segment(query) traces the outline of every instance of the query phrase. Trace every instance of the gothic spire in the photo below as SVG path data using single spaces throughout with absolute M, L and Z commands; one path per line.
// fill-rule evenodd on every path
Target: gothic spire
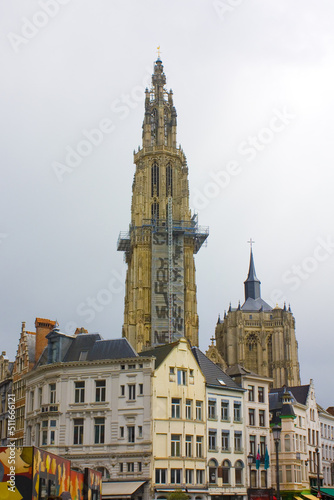
M 245 300 L 246 302 L 248 298 L 256 299 L 261 298 L 260 286 L 261 282 L 260 281 L 257 277 L 256 275 L 253 254 L 252 249 L 251 247 L 250 254 L 250 260 L 248 276 L 245 282 L 244 281 L 245 293 Z
M 152 76 L 152 84 L 150 89 L 146 89 L 145 94 L 145 115 L 143 125 L 143 148 L 154 146 L 166 146 L 176 148 L 176 137 L 177 115 L 176 110 L 173 104 L 173 93 L 171 89 L 169 93 L 165 87 L 166 78 L 161 60 L 159 56 L 154 65 L 154 72 Z

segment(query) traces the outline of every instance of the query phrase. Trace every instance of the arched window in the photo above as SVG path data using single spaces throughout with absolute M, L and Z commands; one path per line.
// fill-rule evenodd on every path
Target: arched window
M 159 196 L 159 167 L 156 162 L 152 165 L 151 172 L 151 196 Z
M 216 460 L 215 459 L 211 459 L 208 464 L 209 468 L 209 483 L 217 483 L 217 470 L 218 464 Z
M 151 114 L 151 145 L 155 145 L 156 143 L 157 136 L 158 130 L 158 114 L 156 108 L 154 108 Z
M 285 452 L 290 452 L 291 450 L 291 444 L 290 435 L 288 434 L 286 434 L 284 438 L 284 442 Z
M 165 108 L 164 119 L 164 143 L 167 147 L 168 143 L 168 114 L 166 109 Z
M 267 345 L 268 359 L 269 377 L 272 377 L 273 375 L 273 360 L 272 341 L 272 335 L 270 335 L 267 340 Z
M 235 462 L 235 483 L 236 485 L 240 485 L 243 484 L 243 469 L 244 465 L 242 461 L 240 460 L 239 460 Z
M 172 196 L 173 194 L 173 173 L 172 168 L 170 164 L 168 164 L 166 168 L 166 196 Z
M 257 351 L 259 340 L 257 336 L 253 333 L 252 333 L 247 336 L 246 341 L 246 347 L 247 355 L 246 353 L 247 361 L 247 365 L 250 370 L 255 372 L 256 373 L 258 372 L 257 367 L 258 358 Z
M 156 220 L 159 219 L 159 203 L 154 202 L 151 206 L 151 216 L 152 220 Z
M 102 473 L 102 479 L 110 479 L 110 474 L 108 470 L 104 467 L 97 467 L 96 470 Z
M 224 460 L 222 464 L 222 472 L 223 484 L 230 484 L 230 474 L 231 464 L 229 460 Z

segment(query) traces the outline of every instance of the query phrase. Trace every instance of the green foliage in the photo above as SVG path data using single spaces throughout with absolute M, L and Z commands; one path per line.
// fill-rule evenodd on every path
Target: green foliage
M 175 489 L 175 490 L 167 496 L 168 500 L 189 500 L 190 497 L 180 489 Z

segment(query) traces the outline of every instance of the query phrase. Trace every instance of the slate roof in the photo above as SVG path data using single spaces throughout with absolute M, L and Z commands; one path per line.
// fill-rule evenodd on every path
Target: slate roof
M 260 375 L 245 368 L 241 365 L 240 364 L 236 364 L 229 367 L 226 370 L 227 375 L 231 377 L 233 377 L 243 375 L 250 375 L 254 377 L 256 377 L 263 378 Z
M 248 312 L 252 312 L 259 311 L 262 309 L 264 311 L 272 311 L 272 307 L 265 302 L 261 297 L 254 299 L 250 297 L 247 298 L 247 299 L 241 307 L 241 310 Z
M 310 385 L 304 385 L 302 386 L 288 387 L 288 388 L 292 393 L 296 400 L 300 403 L 304 405 L 306 405 L 306 403 L 310 387 Z
M 240 391 L 245 391 L 232 380 L 230 376 L 225 373 L 221 368 L 210 360 L 200 349 L 196 347 L 192 347 L 192 352 L 195 358 L 205 377 L 207 385 L 211 387 L 217 387 L 221 388 L 224 387 Z M 224 383 L 219 382 L 220 380 Z
M 301 404 L 306 405 L 307 398 L 309 391 L 310 385 L 301 385 L 303 386 L 298 386 L 286 387 L 286 388 L 292 395 L 294 400 L 300 403 Z M 278 401 L 283 393 L 284 392 L 284 388 L 275 388 L 270 390 L 270 395 L 277 394 L 277 398 L 275 398 Z M 274 401 L 274 396 L 271 397 L 273 397 L 273 401 Z
M 34 333 L 26 332 L 27 343 L 27 347 L 28 351 L 29 362 L 34 362 L 35 360 L 35 356 L 36 338 L 36 334 Z
M 137 357 L 138 355 L 129 343 L 127 339 L 123 338 L 119 339 L 113 339 L 103 340 L 99 333 L 89 334 L 84 333 L 76 336 L 72 341 L 63 359 L 63 362 L 68 362 L 79 361 L 80 355 L 83 351 L 87 351 L 87 355 L 86 360 L 89 361 L 114 359 L 129 358 Z
M 178 341 L 176 341 L 176 342 L 168 344 L 161 345 L 149 350 L 142 351 L 139 355 L 140 356 L 146 356 L 150 357 L 151 356 L 156 358 L 155 361 L 155 369 L 159 367 L 160 365 L 168 355 L 178 343 Z
M 304 385 L 301 386 L 286 387 L 287 392 L 289 392 L 292 398 L 291 402 L 292 406 L 296 401 L 301 404 L 306 405 L 307 398 L 309 391 L 310 385 Z M 283 403 L 282 402 L 282 396 L 284 392 L 285 388 L 279 388 L 271 389 L 269 396 L 269 410 L 271 411 L 278 410 L 282 410 Z
M 128 358 L 137 357 L 138 355 L 125 337 L 120 339 L 98 340 L 94 343 L 92 350 L 88 354 L 87 360 L 117 359 L 122 358 Z
M 86 351 L 90 352 L 93 348 L 94 344 L 97 340 L 101 340 L 101 336 L 98 334 L 81 334 L 73 338 L 70 346 L 67 351 L 62 361 L 64 362 L 79 361 L 80 354 L 82 351 Z

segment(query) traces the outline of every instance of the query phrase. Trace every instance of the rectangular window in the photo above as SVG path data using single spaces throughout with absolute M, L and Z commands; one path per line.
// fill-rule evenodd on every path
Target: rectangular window
M 173 457 L 177 457 L 181 456 L 181 437 L 180 435 L 172 434 L 171 437 L 171 456 Z
M 265 427 L 265 410 L 259 410 L 259 426 L 264 427 Z
M 196 436 L 196 457 L 198 458 L 202 458 L 203 454 L 203 436 Z
M 119 469 L 120 473 L 123 473 L 123 463 L 119 463 Z
M 186 469 L 186 483 L 189 484 L 193 484 L 193 470 L 191 469 Z
M 128 462 L 127 465 L 127 472 L 134 472 L 134 462 Z
M 178 385 L 186 385 L 186 377 L 187 373 L 186 370 L 178 369 L 177 374 Z
M 55 404 L 56 402 L 56 385 L 55 383 L 51 383 L 50 385 L 49 383 L 49 400 L 50 404 Z
M 199 484 L 204 484 L 204 470 L 196 470 L 196 483 Z
M 50 432 L 50 445 L 54 445 L 55 443 L 55 432 L 56 431 L 52 430 Z
M 48 431 L 47 430 L 43 430 L 42 433 L 42 445 L 47 445 L 47 435 Z
M 186 419 L 191 420 L 192 418 L 192 400 L 188 399 L 186 399 Z
M 241 452 L 242 450 L 242 432 L 240 431 L 235 431 L 234 434 L 234 444 L 235 452 Z
M 96 384 L 95 399 L 96 402 L 105 402 L 106 398 L 106 381 L 104 380 L 96 380 L 95 383 Z
M 222 451 L 229 451 L 230 446 L 229 441 L 229 431 L 227 430 L 223 430 L 222 433 Z
M 248 401 L 253 402 L 254 400 L 254 386 L 250 385 L 248 387 Z
M 136 398 L 136 385 L 134 384 L 128 384 L 128 399 L 131 400 L 135 400 Z
M 208 447 L 210 451 L 216 451 L 217 441 L 217 430 L 215 429 L 209 429 L 209 438 Z
M 167 473 L 167 469 L 155 469 L 155 483 L 158 484 L 166 484 Z
M 180 484 L 181 482 L 181 473 L 182 469 L 171 469 L 171 484 Z
M 241 402 L 235 401 L 234 402 L 234 421 L 236 422 L 240 422 L 241 420 Z
M 202 421 L 202 401 L 196 401 L 196 420 L 201 421 Z
M 229 419 L 229 401 L 227 400 L 222 400 L 221 403 L 221 420 L 226 421 L 230 420 Z
M 171 415 L 172 418 L 181 418 L 181 400 L 178 398 L 172 398 Z
M 210 398 L 208 402 L 208 418 L 211 419 L 216 419 L 216 399 Z
M 122 425 L 120 428 L 120 438 L 124 438 L 124 428 Z
M 255 426 L 255 409 L 251 409 L 250 407 L 249 412 L 249 425 L 251 426 Z
M 139 394 L 142 395 L 143 395 L 143 385 L 141 382 L 139 385 Z
M 266 443 L 266 437 L 264 436 L 260 436 L 260 454 L 261 458 L 263 458 L 265 457 Z
M 193 437 L 190 435 L 186 435 L 185 446 L 186 444 L 186 457 L 192 457 L 192 441 Z
M 264 393 L 264 387 L 258 387 L 258 402 L 264 403 L 265 402 Z
M 250 435 L 249 437 L 250 449 L 250 454 L 254 456 L 252 457 L 256 457 L 256 437 L 254 435 Z
M 76 382 L 75 383 L 75 403 L 83 403 L 85 398 L 85 382 L 83 381 L 78 381 Z
M 31 391 L 30 394 L 30 411 L 33 411 L 34 409 L 34 391 Z
M 142 438 L 142 426 L 138 426 L 138 437 L 141 438 Z
M 127 427 L 128 431 L 128 442 L 130 443 L 134 443 L 135 441 L 135 427 L 133 426 L 129 426 Z
M 99 417 L 94 419 L 95 420 L 95 424 L 94 429 L 95 429 L 94 434 L 95 438 L 94 439 L 95 444 L 104 444 L 105 440 L 105 420 L 103 417 Z
M 142 462 L 138 462 L 138 472 L 142 472 Z
M 292 481 L 292 470 L 291 465 L 287 465 L 286 468 L 286 482 L 291 483 Z
M 43 405 L 42 404 L 42 388 L 39 388 L 38 391 L 38 396 L 39 406 Z
M 122 385 L 120 387 L 120 392 L 121 396 L 125 396 L 125 387 L 126 386 Z
M 84 420 L 81 418 L 77 419 L 74 419 L 74 433 L 73 444 L 76 445 L 82 445 L 83 443 L 83 436 L 84 424 Z

